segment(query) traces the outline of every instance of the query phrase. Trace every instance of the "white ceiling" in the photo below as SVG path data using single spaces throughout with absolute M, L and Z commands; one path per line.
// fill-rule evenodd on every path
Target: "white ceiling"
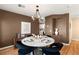
M 68 13 L 73 16 L 79 16 L 79 4 L 38 4 L 39 6 L 39 10 L 42 17 L 43 17 L 54 14 L 61 14 Z M 22 3 L 23 7 L 18 7 L 18 4 L 0 4 L 0 9 L 6 10 L 9 11 L 20 14 L 29 16 L 33 16 L 35 14 L 36 8 L 36 4 L 23 4 Z
M 79 4 L 70 4 L 69 7 L 69 12 L 72 17 L 75 17 L 79 16 Z
M 39 4 L 39 10 L 42 17 L 43 17 L 54 14 L 59 14 L 68 13 L 69 12 L 68 8 L 69 8 L 67 4 Z M 23 7 L 18 7 L 18 4 L 0 4 L 0 9 L 1 9 L 13 12 L 20 14 L 29 16 L 33 16 L 35 14 L 36 6 L 35 4 L 21 4 L 25 7 L 21 8 Z

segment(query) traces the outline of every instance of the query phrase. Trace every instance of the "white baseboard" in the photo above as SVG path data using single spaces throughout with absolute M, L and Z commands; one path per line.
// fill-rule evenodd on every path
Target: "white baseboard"
M 13 47 L 15 45 L 11 45 L 9 46 L 8 46 L 0 48 L 0 50 L 1 50 Z
M 69 43 L 61 43 L 64 45 L 70 45 L 71 41 L 71 40 L 70 38 Z
M 64 45 L 70 45 L 70 43 L 66 44 L 68 43 L 61 43 Z
M 75 41 L 79 41 L 79 39 L 71 39 Z

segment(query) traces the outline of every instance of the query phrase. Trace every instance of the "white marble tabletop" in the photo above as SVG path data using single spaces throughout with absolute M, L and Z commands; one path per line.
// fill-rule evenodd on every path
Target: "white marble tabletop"
M 25 45 L 33 47 L 44 47 L 49 45 L 53 43 L 54 43 L 54 39 L 50 37 L 44 36 L 39 37 L 35 37 L 31 36 L 32 37 L 27 37 L 23 39 L 22 40 L 21 42 Z

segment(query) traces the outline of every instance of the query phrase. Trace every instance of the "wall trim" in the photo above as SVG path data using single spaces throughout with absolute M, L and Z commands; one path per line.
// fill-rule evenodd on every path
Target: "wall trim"
M 70 44 L 72 40 L 70 39 L 69 38 L 69 43 L 61 43 L 64 45 L 70 45 Z
M 61 43 L 64 45 L 70 45 L 70 43 L 66 44 L 68 43 Z
M 73 39 L 71 40 L 79 41 L 79 39 Z
M 14 45 L 9 45 L 11 46 L 8 46 L 0 48 L 0 50 L 6 49 L 9 48 L 14 47 Z

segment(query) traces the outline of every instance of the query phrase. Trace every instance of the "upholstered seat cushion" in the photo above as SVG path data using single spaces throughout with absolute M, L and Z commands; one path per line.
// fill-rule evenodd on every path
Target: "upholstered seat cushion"
M 42 50 L 44 54 L 45 53 L 47 55 L 60 55 L 59 49 L 56 47 L 52 48 L 45 48 Z
M 60 52 L 59 52 L 63 45 L 64 44 L 58 43 L 53 43 L 53 44 L 49 46 L 51 47 L 43 48 L 42 49 L 43 53 L 45 53 L 47 55 L 60 55 Z
M 18 52 L 19 55 L 25 55 L 33 51 L 32 49 L 19 49 Z
M 28 47 L 24 45 L 19 41 L 16 43 L 16 48 L 21 49 L 26 49 Z
M 63 46 L 63 44 L 62 43 L 54 43 L 50 45 L 50 48 L 57 47 L 60 51 L 61 49 Z
M 18 54 L 21 55 L 25 55 L 33 51 L 35 49 L 32 47 L 26 46 L 21 43 L 22 42 L 17 42 L 16 46 L 18 49 Z
M 44 48 L 43 51 L 55 52 L 58 52 L 60 50 L 56 47 L 52 48 Z

